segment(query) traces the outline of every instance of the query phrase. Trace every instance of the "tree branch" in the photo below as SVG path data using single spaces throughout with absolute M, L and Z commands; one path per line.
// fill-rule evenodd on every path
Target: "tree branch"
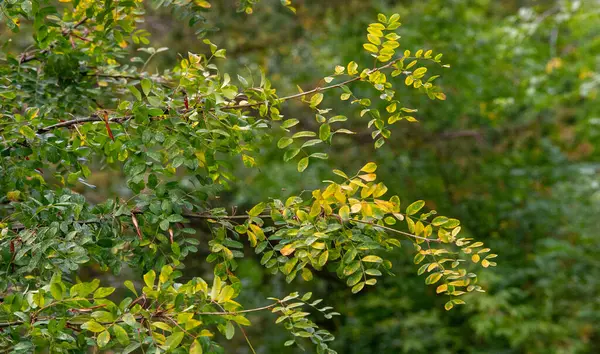
M 370 221 L 366 221 L 355 219 L 350 219 L 350 221 L 351 221 L 359 223 L 371 225 L 371 226 L 381 228 L 388 231 L 400 234 L 417 239 L 418 239 L 430 242 L 435 242 L 439 243 L 442 241 L 438 239 L 433 239 L 415 235 L 402 231 L 394 229 L 389 227 L 376 224 Z
M 361 80 L 360 75 L 342 82 L 324 87 L 317 87 L 310 90 L 295 94 L 278 98 L 273 101 L 282 102 L 298 98 L 308 95 L 344 86 L 353 82 Z M 69 127 L 73 125 L 89 122 L 94 122 L 103 121 L 103 119 L 94 114 L 89 117 L 78 118 L 74 119 L 38 129 L 36 133 L 40 134 L 48 132 L 54 129 L 65 127 Z M 218 107 L 222 110 L 228 110 L 245 108 L 249 108 L 262 105 L 267 103 L 270 101 L 262 101 L 260 102 Z M 368 72 L 370 74 L 390 67 L 397 62 L 405 58 L 404 57 L 400 57 L 380 67 L 373 69 Z M 122 123 L 132 118 L 132 116 L 123 116 L 125 117 L 111 118 L 110 122 Z
M 287 96 L 281 97 L 275 100 L 281 102 L 297 98 L 327 90 L 341 87 L 356 81 L 361 80 L 360 75 L 353 78 L 347 80 L 343 82 L 323 87 L 317 87 L 310 90 Z M 261 105 L 266 103 L 269 101 L 262 101 L 260 102 L 250 103 L 230 106 L 220 107 L 222 109 L 228 109 L 226 110 L 234 109 L 247 108 Z M 397 62 L 405 58 L 406 57 L 402 56 L 380 67 L 378 67 L 369 71 L 368 74 L 372 74 L 373 73 L 390 67 Z
M 80 26 L 86 22 L 89 19 L 86 15 L 82 20 L 78 21 L 71 29 L 66 29 L 62 31 L 62 36 L 66 36 L 70 35 L 72 31 Z M 39 59 L 35 54 L 27 55 L 26 53 L 22 53 L 24 54 L 21 54 L 21 58 L 19 61 L 20 64 Z M 56 44 L 56 42 L 53 42 L 48 49 L 45 49 L 39 52 L 39 54 L 45 54 L 49 52 Z

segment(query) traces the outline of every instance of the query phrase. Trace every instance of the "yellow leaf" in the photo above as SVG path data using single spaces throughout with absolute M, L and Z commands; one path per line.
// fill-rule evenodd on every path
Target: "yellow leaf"
M 370 52 L 377 53 L 379 51 L 377 47 L 377 46 L 374 45 L 370 43 L 366 43 L 364 44 L 363 45 L 364 49 L 365 49 Z
M 207 1 L 203 0 L 195 0 L 196 5 L 197 5 L 203 8 L 211 8 L 211 4 Z
M 309 216 L 314 217 L 318 215 L 321 211 L 321 207 L 319 202 L 317 201 L 315 201 L 312 205 L 309 214 Z
M 381 42 L 380 38 L 372 34 L 368 34 L 367 37 L 369 41 L 370 42 L 375 45 L 380 45 L 381 43 Z
M 360 203 L 356 203 L 351 206 L 351 212 L 353 213 L 357 213 L 361 210 L 362 206 L 362 204 Z
M 443 292 L 447 290 L 448 287 L 447 284 L 441 284 L 443 285 L 439 285 L 436 290 L 436 294 L 437 292 L 438 294 Z
M 368 173 L 372 173 L 376 171 L 377 167 L 377 166 L 374 162 L 370 162 L 368 163 L 362 167 L 360 171 L 363 172 Z
M 350 75 L 354 75 L 358 73 L 358 65 L 356 62 L 352 61 L 347 65 L 348 74 Z

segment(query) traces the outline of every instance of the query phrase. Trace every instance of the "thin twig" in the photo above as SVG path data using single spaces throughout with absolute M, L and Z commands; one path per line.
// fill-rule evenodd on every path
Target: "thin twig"
M 360 75 L 340 83 L 327 86 L 323 87 L 317 87 L 311 90 L 302 92 L 295 94 L 278 98 L 275 101 L 281 102 L 302 97 L 308 95 L 331 89 L 338 88 L 353 82 L 361 79 Z M 235 109 L 246 108 L 261 105 L 266 103 L 269 101 L 263 101 L 259 102 L 242 104 L 230 106 L 220 107 L 220 109 Z M 405 57 L 400 57 L 380 67 L 372 69 L 367 73 L 370 74 L 391 67 L 392 65 L 401 60 Z
M 417 239 L 424 240 L 430 242 L 435 242 L 439 243 L 442 241 L 438 239 L 432 239 L 412 234 L 385 226 L 376 224 L 374 222 L 370 221 L 366 221 L 355 219 L 348 219 L 351 221 L 369 225 L 387 230 L 388 231 L 400 234 L 411 237 Z

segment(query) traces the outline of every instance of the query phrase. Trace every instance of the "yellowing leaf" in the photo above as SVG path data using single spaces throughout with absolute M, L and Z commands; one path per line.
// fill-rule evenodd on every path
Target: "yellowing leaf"
M 144 281 L 146 285 L 147 286 L 151 288 L 154 286 L 155 278 L 156 278 L 156 274 L 154 270 L 149 271 L 151 272 L 146 273 L 143 277 Z
M 347 65 L 348 73 L 348 74 L 353 75 L 357 74 L 358 72 L 358 65 L 356 62 L 352 61 Z
M 426 203 L 422 200 L 418 200 L 408 206 L 406 210 L 406 214 L 411 215 L 413 215 L 419 211 L 425 204 Z
M 374 44 L 368 43 L 364 43 L 366 44 L 363 44 L 364 49 L 365 49 L 370 52 L 377 53 L 378 53 L 379 50 L 378 49 Z
M 364 262 L 378 263 L 382 263 L 383 261 L 384 260 L 380 257 L 373 255 L 369 255 L 362 258 L 363 263 Z
M 328 250 L 325 250 L 320 256 L 318 260 L 318 265 L 322 267 L 323 266 L 325 265 L 328 259 L 329 254 Z
M 441 279 L 442 275 L 442 273 L 441 273 L 437 272 L 439 273 L 434 273 L 430 275 L 426 278 L 426 284 L 434 284 Z
M 447 291 L 448 286 L 446 285 L 448 284 L 441 284 L 443 285 L 439 285 L 436 290 L 436 293 L 439 293 L 437 294 Z
M 360 292 L 364 287 L 365 283 L 366 282 L 361 282 L 357 284 L 351 289 L 351 290 L 353 294 Z
M 319 105 L 322 102 L 323 98 L 323 94 L 321 93 L 317 93 L 311 97 L 310 102 L 311 106 L 315 107 Z
M 452 309 L 453 308 L 453 304 L 452 301 L 448 301 L 444 306 L 444 308 L 448 311 Z
M 261 202 L 252 208 L 247 214 L 254 217 L 260 215 L 264 210 L 266 206 L 264 202 Z
M 203 354 L 203 351 L 202 346 L 199 341 L 196 340 L 195 339 L 190 347 L 190 354 Z
M 346 205 L 345 205 L 341 207 L 339 211 L 339 216 L 345 221 L 349 219 L 350 217 L 350 208 Z
M 107 345 L 110 340 L 110 333 L 106 330 L 105 330 L 98 336 L 97 341 L 99 347 L 103 347 Z
M 372 34 L 368 34 L 367 37 L 369 41 L 370 42 L 375 45 L 380 45 L 381 43 L 381 42 L 380 38 Z
M 308 167 L 309 163 L 309 159 L 308 157 L 304 157 L 299 161 L 297 166 L 298 172 L 302 172 Z
M 376 178 L 376 174 L 372 173 L 368 173 L 370 174 L 360 175 L 358 177 L 365 181 L 370 182 L 375 180 Z
M 377 167 L 377 166 L 374 162 L 370 162 L 368 163 L 362 167 L 360 171 L 367 173 L 372 173 L 376 171 Z
M 280 251 L 281 254 L 285 256 L 287 256 L 293 253 L 296 250 L 292 246 L 288 244 L 289 245 L 284 246 Z

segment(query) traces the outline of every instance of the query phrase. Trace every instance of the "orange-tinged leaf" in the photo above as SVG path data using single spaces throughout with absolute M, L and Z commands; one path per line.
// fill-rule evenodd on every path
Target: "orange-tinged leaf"
M 359 175 L 358 177 L 365 181 L 370 182 L 375 180 L 376 178 L 376 174 L 372 173 L 368 173 L 370 174 Z
M 285 245 L 280 251 L 281 254 L 285 256 L 287 256 L 291 254 L 295 251 L 295 247 L 294 249 L 291 245 Z

